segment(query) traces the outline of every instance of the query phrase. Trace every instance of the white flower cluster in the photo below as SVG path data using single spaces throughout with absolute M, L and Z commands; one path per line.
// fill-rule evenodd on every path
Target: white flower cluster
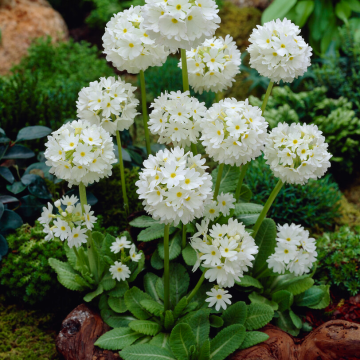
M 192 145 L 190 143 L 196 143 L 199 136 L 200 125 L 199 124 L 207 110 L 204 103 L 200 103 L 195 97 L 189 97 L 189 90 L 183 93 L 179 92 L 166 92 L 153 101 L 155 102 L 150 105 L 154 109 L 150 115 L 149 128 L 152 134 L 160 135 L 158 142 L 167 144 L 171 143 L 175 146 L 179 146 L 183 147 Z
M 249 105 L 248 100 L 242 101 L 238 101 L 233 98 L 227 98 L 213 105 L 207 112 L 203 120 L 200 124 L 202 129 L 202 135 L 200 139 L 205 147 L 206 153 L 217 161 L 221 163 L 240 166 L 254 159 L 260 155 L 266 141 L 268 124 L 262 115 L 260 108 Z
M 38 220 L 44 227 L 43 231 L 46 235 L 45 240 L 51 240 L 58 237 L 61 241 L 67 240 L 69 247 L 80 247 L 82 243 L 86 243 L 87 239 L 86 231 L 93 229 L 96 219 L 90 205 L 84 205 L 84 213 L 82 212 L 82 208 L 78 198 L 74 194 L 70 197 L 65 195 L 61 199 L 56 201 L 54 205 L 58 210 L 58 215 L 53 214 L 53 206 L 50 202 L 43 209 L 41 216 Z M 61 209 L 61 205 L 66 206 L 65 210 Z
M 138 6 L 132 7 L 114 15 L 107 24 L 105 29 L 105 33 L 102 38 L 103 42 L 104 52 L 107 60 L 112 62 L 114 66 L 121 71 L 125 70 L 129 73 L 135 74 L 145 70 L 149 67 L 154 66 L 160 66 L 166 61 L 169 51 L 166 51 L 162 45 L 156 45 L 154 40 L 151 39 L 143 25 L 143 18 L 142 11 L 143 7 Z
M 198 232 L 192 237 L 191 246 L 195 249 L 198 258 L 196 263 L 193 268 L 195 272 L 200 265 L 206 269 L 205 277 L 211 282 L 216 281 L 219 286 L 224 287 L 230 287 L 234 286 L 235 281 L 240 282 L 244 272 L 248 271 L 248 267 L 252 267 L 251 261 L 254 260 L 254 255 L 259 252 L 254 240 L 245 229 L 245 226 L 236 219 L 230 218 L 227 225 L 214 224 L 210 230 L 208 230 L 208 220 L 203 220 L 200 225 L 196 224 Z
M 209 302 L 209 307 L 215 306 L 216 311 L 220 311 L 220 307 L 224 310 L 226 310 L 227 306 L 231 304 L 231 301 L 232 295 L 228 294 L 228 291 L 219 287 L 220 286 L 216 286 L 213 288 L 208 292 L 205 294 L 209 296 L 208 297 L 205 301 L 205 302 Z
M 239 67 L 241 63 L 241 54 L 231 36 L 227 35 L 225 39 L 221 37 L 208 39 L 198 47 L 186 52 L 189 77 L 189 84 L 193 87 L 195 91 L 201 94 L 205 91 L 211 91 L 216 92 L 223 91 L 232 86 L 232 82 L 235 82 L 235 76 L 240 72 Z M 179 67 L 182 68 L 182 64 L 180 60 Z
M 247 49 L 250 55 L 250 66 L 258 71 L 261 75 L 269 78 L 274 82 L 279 83 L 281 79 L 285 82 L 291 82 L 296 78 L 303 75 L 310 65 L 310 58 L 312 54 L 312 49 L 299 34 L 301 29 L 286 18 L 282 21 L 279 19 L 264 24 L 264 26 L 258 26 L 253 31 L 249 39 L 250 45 Z
M 176 51 L 178 48 L 190 50 L 192 47 L 196 47 L 200 44 L 207 38 L 213 36 L 221 21 L 218 15 L 218 9 L 214 0 L 145 0 L 146 3 L 142 11 L 142 15 L 144 19 L 143 25 L 147 32 L 147 34 L 159 44 L 167 46 L 172 51 Z
M 287 270 L 297 276 L 302 275 L 310 271 L 316 259 L 317 254 L 316 249 L 316 242 L 314 238 L 309 238 L 309 232 L 299 225 L 297 225 L 293 224 L 278 225 L 277 239 L 277 245 L 275 249 L 275 253 L 270 256 L 267 260 L 268 266 L 273 269 L 274 272 L 282 274 Z
M 143 204 L 146 210 L 154 219 L 158 220 L 162 223 L 169 224 L 174 222 L 175 226 L 181 221 L 186 224 L 194 219 L 202 216 L 204 211 L 204 202 L 213 197 L 211 176 L 204 171 L 208 167 L 204 165 L 206 159 L 201 159 L 201 155 L 194 156 L 191 152 L 184 153 L 183 149 L 176 147 L 170 151 L 166 149 L 158 152 L 155 156 L 151 155 L 143 164 L 143 169 L 140 173 L 140 179 L 136 183 L 139 199 L 144 199 Z
M 89 87 L 84 87 L 79 93 L 79 97 L 77 103 L 77 115 L 79 119 L 88 121 L 92 124 L 100 125 L 111 135 L 115 135 L 116 130 L 122 131 L 129 128 L 133 123 L 137 113 L 136 108 L 139 103 L 134 94 L 136 87 L 134 87 L 119 78 L 110 77 L 108 78 L 102 78 L 98 81 L 91 82 Z
M 293 184 L 305 184 L 310 178 L 316 179 L 324 175 L 330 165 L 329 159 L 333 156 L 327 151 L 328 145 L 325 141 L 325 138 L 315 125 L 297 124 L 293 122 L 290 126 L 285 123 L 279 123 L 277 127 L 270 132 L 264 151 L 264 156 L 273 172 L 275 176 L 286 182 Z
M 124 255 L 125 249 L 129 249 L 129 257 L 132 261 L 137 262 L 141 259 L 142 255 L 136 252 L 136 248 L 134 244 L 127 240 L 126 236 L 122 236 L 121 238 L 116 238 L 115 242 L 113 242 L 110 248 L 111 252 L 118 254 L 121 250 L 122 256 L 126 256 Z M 117 279 L 119 281 L 123 281 L 130 277 L 131 272 L 128 266 L 121 261 L 115 261 L 113 265 L 111 265 L 109 270 L 111 274 L 113 279 Z
M 63 125 L 49 136 L 45 151 L 46 165 L 51 166 L 49 172 L 61 179 L 68 181 L 70 188 L 73 184 L 78 185 L 81 181 L 85 186 L 102 178 L 110 176 L 112 172 L 112 164 L 116 161 L 114 153 L 114 147 L 111 136 L 103 128 L 97 125 L 92 125 L 87 121 L 76 120 Z
M 230 215 L 230 210 L 235 208 L 235 203 L 236 201 L 234 196 L 230 193 L 222 193 L 218 195 L 216 200 L 212 200 L 208 201 L 205 205 L 204 217 L 209 220 L 212 221 L 214 220 L 221 215 L 226 216 Z

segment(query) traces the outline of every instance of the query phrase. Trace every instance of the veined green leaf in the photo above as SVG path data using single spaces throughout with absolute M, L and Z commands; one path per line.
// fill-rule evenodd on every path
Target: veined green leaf
M 318 304 L 321 300 L 324 297 L 325 293 L 323 289 L 315 286 L 311 287 L 311 288 L 300 294 L 295 297 L 295 304 L 298 306 L 310 306 Z
M 284 311 L 290 309 L 294 299 L 294 297 L 292 293 L 286 290 L 280 290 L 280 291 L 273 293 L 272 298 L 273 301 L 278 304 L 278 310 L 280 311 Z
M 148 320 L 135 320 L 131 322 L 130 322 L 128 326 L 135 331 L 142 334 L 154 336 L 159 333 L 161 329 L 161 325 L 155 322 Z
M 330 300 L 330 295 L 329 291 L 330 285 L 318 285 L 320 286 L 316 286 L 324 291 L 324 294 L 320 301 L 316 304 L 308 306 L 309 308 L 316 309 L 323 309 L 329 306 Z
M 108 350 L 120 350 L 130 345 L 139 338 L 143 336 L 143 334 L 138 333 L 127 326 L 123 328 L 118 328 L 108 331 L 97 340 L 94 345 L 98 346 L 101 348 Z
M 165 314 L 164 325 L 165 329 L 167 330 L 171 330 L 173 326 L 175 321 L 174 320 L 173 312 L 170 310 L 166 310 Z
M 93 300 L 97 296 L 102 294 L 104 290 L 102 284 L 99 284 L 96 290 L 85 295 L 83 299 L 85 300 L 83 301 L 89 302 Z
M 187 305 L 188 304 L 186 295 L 185 295 L 176 305 L 174 309 L 173 314 L 175 320 L 179 317 Z
M 184 323 L 182 323 L 175 326 L 172 331 L 170 335 L 170 346 L 173 353 L 178 360 L 188 360 L 190 356 L 189 349 L 192 345 L 196 345 L 196 340 L 194 335 L 189 325 Z
M 220 185 L 219 191 L 219 195 L 221 192 L 225 193 L 234 192 L 237 186 L 237 184 L 240 174 L 240 168 L 236 166 L 225 165 L 223 169 Z M 213 170 L 211 174 L 213 183 L 213 187 L 214 189 L 215 185 L 217 178 L 218 170 L 218 166 L 217 168 Z
M 261 21 L 262 23 L 263 24 L 272 20 L 274 20 L 278 18 L 281 19 L 288 13 L 292 7 L 296 4 L 297 0 L 285 0 L 287 1 L 279 0 L 274 0 L 271 5 L 266 8 L 262 15 Z
M 170 239 L 169 246 L 169 260 L 172 260 L 178 257 L 181 252 L 181 235 L 179 232 L 171 241 Z M 158 244 L 158 253 L 161 259 L 164 259 L 164 244 L 161 240 Z
M 196 263 L 197 258 L 196 251 L 192 248 L 190 244 L 187 244 L 185 248 L 182 251 L 182 255 L 184 260 L 187 265 L 192 266 Z
M 222 315 L 222 319 L 224 320 L 224 327 L 229 326 L 235 324 L 237 324 L 244 325 L 247 315 L 247 310 L 245 302 L 241 301 L 240 301 L 231 305 L 224 311 Z
M 149 273 L 146 273 L 143 280 L 144 284 L 145 291 L 156 301 L 160 304 L 163 304 L 156 291 L 156 282 L 159 278 L 158 276 L 152 273 L 148 272 Z
M 265 341 L 269 338 L 269 335 L 266 334 L 262 332 L 254 331 L 247 331 L 244 340 L 239 349 L 240 350 L 248 348 Z
M 120 281 L 122 282 L 117 282 L 115 288 L 112 289 L 108 294 L 113 297 L 123 297 L 125 293 L 129 288 L 127 281 Z
M 146 242 L 161 238 L 163 238 L 165 225 L 156 223 L 155 224 L 148 227 L 140 232 L 138 236 L 138 241 L 142 241 Z M 176 230 L 176 228 L 174 227 L 170 227 L 169 231 L 169 235 L 173 234 Z
M 113 279 L 111 274 L 108 271 L 103 277 L 101 281 L 101 283 L 105 291 L 107 291 L 111 290 L 116 286 L 117 282 Z
M 120 297 L 112 297 L 110 296 L 108 300 L 108 304 L 112 310 L 116 312 L 117 313 L 125 313 L 127 310 L 127 306 L 126 306 L 124 298 Z
M 161 348 L 164 348 L 170 351 L 171 351 L 169 340 L 170 334 L 161 332 L 151 339 L 150 344 L 153 345 L 157 346 Z
M 210 324 L 208 315 L 204 310 L 200 309 L 192 316 L 187 320 L 187 323 L 190 327 L 195 337 L 196 341 L 197 346 L 198 345 L 199 349 L 209 337 L 210 329 Z
M 132 287 L 130 290 L 126 291 L 125 296 L 124 294 L 125 302 L 125 303 L 129 311 L 136 317 L 141 320 L 145 320 L 149 318 L 150 314 L 141 306 L 141 301 L 144 300 L 152 300 L 152 298 L 147 294 L 143 292 L 139 289 L 136 287 Z
M 278 312 L 279 317 L 275 319 L 275 324 L 283 330 L 294 336 L 298 335 L 300 330 L 295 326 L 291 318 L 290 319 L 289 311 L 287 310 L 283 312 Z
M 163 269 L 164 265 L 164 263 L 162 259 L 160 257 L 157 249 L 156 249 L 153 254 L 151 258 L 151 265 L 154 269 L 159 270 Z
M 101 316 L 105 323 L 109 325 L 110 327 L 115 328 L 123 327 L 127 327 L 130 322 L 136 320 L 136 318 L 132 316 L 128 315 L 120 315 L 116 313 L 113 310 L 106 308 L 102 310 L 101 311 Z
M 149 300 L 142 300 L 140 303 L 142 307 L 143 307 L 149 312 L 154 315 L 158 317 L 160 316 L 160 314 L 164 312 L 164 306 L 153 300 Z
M 278 305 L 276 302 L 268 300 L 266 297 L 260 295 L 255 292 L 252 292 L 249 296 L 251 303 L 265 304 L 270 306 L 273 310 L 277 310 L 278 309 Z
M 129 223 L 132 226 L 138 228 L 146 228 L 158 223 L 158 221 L 154 220 L 152 217 L 144 215 L 143 215 L 136 218 Z
M 255 330 L 264 326 L 268 323 L 270 322 L 274 315 L 274 310 L 268 305 L 256 303 L 253 303 L 247 306 L 247 317 L 245 322 L 245 326 L 247 330 Z
M 177 360 L 172 353 L 168 350 L 164 348 L 160 348 L 160 347 L 148 344 L 137 345 L 131 346 L 125 349 L 120 352 L 120 356 L 125 360 L 164 360 Z
M 236 281 L 236 284 L 243 287 L 251 287 L 251 286 L 255 287 L 259 289 L 263 289 L 263 287 L 260 282 L 256 279 L 248 275 L 244 275 L 241 279 L 241 281 L 239 282 Z

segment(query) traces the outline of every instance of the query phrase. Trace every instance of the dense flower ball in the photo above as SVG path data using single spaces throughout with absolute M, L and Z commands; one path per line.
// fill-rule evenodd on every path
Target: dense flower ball
M 200 103 L 195 97 L 189 97 L 189 90 L 183 93 L 179 92 L 170 92 L 169 94 L 166 92 L 156 99 L 151 106 L 154 109 L 150 115 L 149 128 L 152 134 L 160 135 L 158 142 L 167 144 L 171 143 L 175 146 L 179 146 L 183 147 L 188 146 L 192 143 L 196 143 L 200 133 L 200 127 L 199 123 L 205 114 L 207 110 L 203 103 Z
M 237 101 L 233 98 L 231 99 L 227 98 L 213 105 L 207 112 L 203 120 L 200 124 L 202 129 L 202 134 L 201 138 L 207 154 L 214 158 L 214 160 L 222 163 L 239 166 L 248 162 L 254 159 L 260 155 L 266 141 L 268 124 L 262 116 L 261 109 L 255 106 L 249 105 L 247 99 L 244 101 Z
M 165 62 L 169 52 L 161 45 L 156 45 L 154 40 L 151 39 L 143 26 L 142 7 L 138 6 L 135 7 L 131 6 L 131 8 L 115 14 L 107 24 L 105 29 L 105 33 L 102 38 L 103 42 L 104 52 L 107 60 L 113 63 L 113 65 L 121 71 L 126 70 L 127 72 L 135 74 L 145 70 L 149 67 L 154 66 L 160 66 Z
M 218 195 L 216 200 L 212 200 L 208 201 L 205 205 L 204 218 L 212 221 L 214 220 L 221 215 L 226 216 L 230 215 L 230 210 L 235 208 L 235 205 L 236 201 L 234 196 L 230 193 L 222 193 Z
M 270 132 L 264 151 L 264 156 L 273 172 L 275 176 L 279 178 L 284 182 L 295 184 L 305 184 L 310 178 L 316 179 L 324 175 L 330 165 L 329 159 L 333 156 L 327 151 L 328 145 L 325 141 L 325 138 L 315 125 L 304 125 L 293 123 L 290 126 L 285 123 L 279 123 L 277 127 Z
M 317 254 L 316 249 L 316 243 L 314 238 L 309 238 L 309 232 L 299 225 L 292 224 L 291 225 L 287 224 L 277 226 L 278 230 L 277 235 L 277 245 L 275 249 L 275 253 L 270 256 L 267 260 L 268 266 L 276 272 L 282 274 L 287 270 L 297 276 L 302 275 L 310 271 L 316 259 Z
M 143 8 L 142 15 L 144 19 L 143 25 L 150 37 L 158 44 L 167 46 L 171 51 L 175 51 L 179 48 L 188 50 L 201 44 L 205 39 L 214 35 L 215 31 L 219 26 L 217 24 L 221 21 L 218 15 L 218 9 L 214 0 L 145 0 L 146 4 Z
M 82 243 L 86 243 L 87 239 L 86 231 L 93 229 L 96 219 L 90 205 L 84 205 L 84 213 L 78 198 L 74 195 L 70 196 L 64 196 L 55 202 L 55 206 L 58 210 L 58 214 L 56 216 L 53 212 L 54 208 L 52 204 L 48 203 L 47 207 L 44 207 L 41 216 L 38 220 L 44 227 L 43 231 L 46 235 L 45 240 L 52 240 L 56 237 L 62 241 L 67 240 L 69 247 L 80 247 Z M 65 206 L 65 210 L 62 209 L 61 205 Z
M 310 58 L 312 54 L 312 49 L 299 34 L 301 29 L 286 18 L 282 21 L 278 19 L 267 23 L 254 29 L 249 39 L 250 45 L 247 49 L 250 55 L 250 66 L 258 71 L 261 75 L 269 78 L 274 82 L 278 83 L 281 79 L 285 82 L 291 82 L 296 78 L 303 75 L 310 65 Z
M 259 252 L 254 240 L 245 229 L 244 225 L 235 219 L 230 218 L 227 225 L 214 224 L 208 231 L 208 220 L 203 220 L 200 225 L 196 224 L 198 232 L 194 234 L 190 245 L 195 249 L 198 259 L 193 269 L 194 272 L 200 265 L 206 269 L 205 277 L 211 282 L 216 281 L 219 286 L 224 287 L 232 287 L 236 281 L 240 282 L 244 272 L 248 271 L 248 267 L 252 267 L 252 260 L 255 260 L 254 255 Z
M 108 132 L 98 125 L 92 125 L 87 121 L 76 120 L 63 125 L 49 136 L 45 151 L 46 165 L 51 166 L 49 172 L 61 179 L 68 181 L 70 188 L 73 184 L 78 185 L 82 182 L 85 186 L 106 177 L 110 176 L 112 172 L 112 164 L 116 162 L 113 142 Z
M 203 215 L 205 201 L 212 197 L 212 185 L 211 176 L 204 171 L 208 166 L 204 166 L 205 160 L 199 155 L 194 156 L 191 152 L 184 153 L 183 149 L 176 147 L 170 151 L 166 149 L 158 152 L 155 156 L 151 155 L 143 164 L 143 169 L 140 173 L 140 180 L 136 182 L 137 190 L 140 199 L 144 199 L 143 204 L 147 212 L 155 219 L 166 224 L 174 223 L 176 225 L 181 221 L 185 224 Z
M 198 47 L 186 52 L 189 78 L 189 84 L 193 87 L 195 91 L 201 94 L 205 91 L 211 91 L 216 92 L 223 91 L 232 86 L 232 82 L 235 82 L 235 76 L 240 72 L 239 67 L 241 63 L 241 54 L 231 36 L 227 35 L 225 39 L 221 37 L 208 39 Z M 182 64 L 180 60 L 179 67 L 182 68 Z
M 77 103 L 77 115 L 79 119 L 88 121 L 92 124 L 100 125 L 111 135 L 115 135 L 116 130 L 122 131 L 129 128 L 133 123 L 135 116 L 138 114 L 136 110 L 139 102 L 135 97 L 134 92 L 137 89 L 119 78 L 116 80 L 114 76 L 107 78 L 102 78 L 98 81 L 91 82 L 89 87 L 84 87 L 79 93 L 79 97 Z

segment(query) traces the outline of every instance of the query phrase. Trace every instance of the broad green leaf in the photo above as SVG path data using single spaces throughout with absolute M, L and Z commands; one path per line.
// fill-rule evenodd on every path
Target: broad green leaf
M 120 356 L 125 360 L 164 360 L 177 360 L 172 353 L 168 350 L 164 348 L 160 348 L 160 347 L 148 344 L 142 344 L 140 345 L 136 345 L 128 347 L 120 352 Z
M 11 210 L 5 209 L 2 216 L 0 220 L 0 228 L 1 232 L 5 232 L 9 230 L 14 230 L 21 226 L 23 224 L 23 220 L 22 219 L 18 214 Z
M 107 256 L 113 260 L 117 260 L 117 254 L 114 254 L 110 249 L 111 245 L 116 241 L 116 238 L 109 234 L 107 234 L 104 239 L 103 241 L 101 250 L 102 254 L 103 254 Z
M 209 318 L 210 322 L 210 326 L 212 327 L 219 328 L 223 326 L 224 324 L 224 320 L 220 317 L 215 315 L 211 315 Z
M 145 228 L 151 226 L 155 224 L 158 224 L 158 221 L 154 220 L 152 217 L 144 215 L 143 215 L 136 218 L 129 223 L 132 226 L 138 228 Z
M 235 208 L 234 215 L 239 216 L 237 215 L 250 214 L 260 214 L 264 206 L 253 203 L 237 203 L 236 205 L 235 203 Z
M 278 291 L 281 290 L 286 290 L 292 293 L 294 294 L 292 295 L 297 295 L 302 293 L 308 289 L 314 284 L 314 280 L 308 277 L 310 276 L 306 275 L 305 275 L 297 277 L 292 274 L 288 274 L 290 275 L 283 275 L 278 277 L 277 280 L 277 285 L 273 288 L 273 293 Z
M 242 202 L 248 203 L 251 200 L 252 196 L 252 192 L 249 187 L 245 184 L 242 184 L 242 186 L 240 192 L 239 201 Z
M 258 278 L 260 277 L 262 272 L 266 271 L 268 268 L 266 261 L 269 257 L 274 252 L 276 244 L 276 237 L 277 231 L 275 222 L 271 219 L 265 218 L 262 223 L 255 238 L 256 245 L 259 247 L 258 252 L 255 256 L 255 260 L 253 262 L 253 277 Z
M 274 293 L 273 292 L 272 299 L 273 301 L 278 304 L 278 309 L 280 311 L 284 311 L 289 309 L 293 303 L 294 297 L 292 293 L 286 290 L 281 290 Z M 277 309 L 273 309 L 276 310 L 278 310 Z
M 208 315 L 204 310 L 200 309 L 192 316 L 187 320 L 187 324 L 189 325 L 194 335 L 196 340 L 196 344 L 197 344 L 199 348 L 202 347 L 203 343 L 209 338 L 210 328 L 210 324 L 209 320 Z
M 295 23 L 301 28 L 304 26 L 309 16 L 310 16 L 314 9 L 314 1 L 310 0 L 305 0 L 307 1 L 300 1 L 296 4 L 295 8 L 296 18 Z
M 105 237 L 101 232 L 97 231 L 92 231 L 92 233 L 91 233 L 94 244 L 99 248 L 101 248 Z
M 164 263 L 162 259 L 160 257 L 157 249 L 156 249 L 153 254 L 151 258 L 151 265 L 154 269 L 159 270 L 163 269 L 164 265 Z
M 308 306 L 309 308 L 314 309 L 323 309 L 329 306 L 330 300 L 330 295 L 329 291 L 330 285 L 318 285 L 320 286 L 316 286 L 324 291 L 324 294 L 320 301 L 317 304 Z
M 125 293 L 124 297 L 125 299 L 125 303 L 129 311 L 136 317 L 141 320 L 145 320 L 149 318 L 150 314 L 141 306 L 141 301 L 144 300 L 151 300 L 152 298 L 147 294 L 143 292 L 139 289 L 137 287 L 133 287 Z
M 310 306 L 318 304 L 322 299 L 324 297 L 325 293 L 323 289 L 316 286 L 314 286 L 299 295 L 298 294 L 295 298 L 295 304 L 298 306 Z
M 15 180 L 15 179 L 12 173 L 8 168 L 4 166 L 0 166 L 0 176 L 6 180 L 11 184 L 13 184 Z
M 162 302 L 157 293 L 156 288 L 156 282 L 159 278 L 158 276 L 152 273 L 148 272 L 149 273 L 146 273 L 143 280 L 144 284 L 145 291 L 156 301 L 160 304 L 162 304 Z
M 232 354 L 235 350 L 239 348 L 245 337 L 246 332 L 244 325 L 231 325 L 220 331 L 210 343 L 210 360 L 224 360 L 228 355 Z
M 127 327 L 130 322 L 136 320 L 136 318 L 132 316 L 128 315 L 120 315 L 114 312 L 113 310 L 105 308 L 105 309 L 101 310 L 101 316 L 105 323 L 114 328 L 125 327 Z
M 155 322 L 148 320 L 135 320 L 131 322 L 130 321 L 129 326 L 130 328 L 135 331 L 142 334 L 154 336 L 159 333 L 161 329 L 161 325 Z
M 296 4 L 297 0 L 274 0 L 271 4 L 271 5 L 266 8 L 262 15 L 261 21 L 262 23 L 263 24 L 270 21 L 278 19 L 283 19 L 284 17 L 295 4 Z
M 29 140 L 38 139 L 47 136 L 53 131 L 49 128 L 44 126 L 40 126 L 38 125 L 36 126 L 30 126 L 20 129 L 20 130 L 17 135 L 16 142 L 22 141 L 25 140 Z
M 172 331 L 170 335 L 170 347 L 173 353 L 178 360 L 188 360 L 190 357 L 189 349 L 192 345 L 196 345 L 196 340 L 191 328 L 188 324 L 181 323 L 175 326 Z
M 7 254 L 8 250 L 8 245 L 6 240 L 3 235 L 0 234 L 0 261 L 1 259 L 1 258 Z
M 167 330 L 171 330 L 174 324 L 175 320 L 173 314 L 174 313 L 170 310 L 166 310 L 165 314 L 164 325 L 165 329 Z
M 255 287 L 259 289 L 263 289 L 263 287 L 260 282 L 256 279 L 248 275 L 244 275 L 241 279 L 241 281 L 240 282 L 236 281 L 236 284 L 242 287 L 251 287 L 251 286 Z
M 124 298 L 120 297 L 111 297 L 111 295 L 108 299 L 108 304 L 109 306 L 114 312 L 119 313 L 124 313 L 128 310 L 126 305 L 125 302 Z
M 179 317 L 188 304 L 186 295 L 176 304 L 176 305 L 174 309 L 173 314 L 175 320 Z
M 108 303 L 108 298 L 107 294 L 102 294 L 100 297 L 98 306 L 100 310 L 101 311 L 106 309 L 110 309 Z
M 268 305 L 256 303 L 253 303 L 247 306 L 247 317 L 245 322 L 245 326 L 247 330 L 255 330 L 260 328 L 264 326 L 268 323 L 270 322 L 274 315 L 274 312 L 272 308 Z
M 224 327 L 229 326 L 235 324 L 237 324 L 244 325 L 247 315 L 247 310 L 245 302 L 241 301 L 240 301 L 231 305 L 224 311 L 222 315 L 222 319 L 224 320 Z
M 243 342 L 239 348 L 239 350 L 245 349 L 253 346 L 262 342 L 266 341 L 269 337 L 270 336 L 262 332 L 254 331 L 247 331 Z
M 164 348 L 170 351 L 171 351 L 169 341 L 170 334 L 161 332 L 154 337 L 152 339 L 150 342 L 151 345 L 153 345 L 157 346 L 161 348 Z
M 101 283 L 105 291 L 108 291 L 114 289 L 117 284 L 117 282 L 113 279 L 111 274 L 109 273 L 108 273 L 102 278 Z
M 152 338 L 152 336 L 147 336 L 145 335 L 141 338 L 140 338 L 133 343 L 133 345 L 143 344 L 150 343 L 150 342 Z
M 7 150 L 5 154 L 2 158 L 2 160 L 7 159 L 26 159 L 31 158 L 35 156 L 35 153 L 30 149 L 22 145 L 14 145 Z
M 189 285 L 190 281 L 190 277 L 185 268 L 181 265 L 177 263 L 170 263 L 170 299 L 172 307 L 173 308 L 187 292 Z
M 199 358 L 196 360 L 209 360 L 210 358 L 210 341 L 208 338 L 203 344 L 201 348 L 200 349 Z
M 108 294 L 113 297 L 123 297 L 125 293 L 129 288 L 127 281 L 120 281 L 122 282 L 117 282 L 115 286 Z
M 238 181 L 240 174 L 240 167 L 236 166 L 225 165 L 223 169 L 220 185 L 219 191 L 219 195 L 221 192 L 226 193 L 234 192 L 236 189 Z M 213 187 L 214 189 L 215 185 L 217 179 L 218 171 L 218 166 L 217 168 L 213 170 L 211 174 L 213 183 Z
M 146 242 L 161 238 L 163 238 L 165 225 L 156 223 L 155 224 L 148 227 L 140 232 L 138 236 L 138 241 L 142 241 Z M 170 235 L 176 231 L 176 227 L 170 227 L 169 231 L 169 235 Z
M 289 310 L 289 315 L 292 321 L 296 328 L 301 329 L 302 327 L 302 322 L 299 316 L 298 316 L 291 310 Z
M 142 250 L 140 250 L 139 253 L 141 256 L 141 257 L 137 263 L 132 262 L 132 264 L 137 264 L 136 269 L 131 271 L 131 275 L 128 279 L 127 281 L 129 282 L 133 282 L 137 277 L 139 273 L 143 270 L 145 263 L 145 256 Z
M 156 290 L 159 297 L 163 302 L 164 299 L 164 285 L 163 280 L 162 278 L 158 278 L 156 282 Z
M 40 199 L 35 196 L 31 195 L 26 195 L 20 198 L 21 206 L 19 210 L 19 213 L 21 216 L 30 218 L 34 216 L 34 213 L 40 213 L 44 205 L 42 201 L 38 200 Z
M 83 301 L 89 302 L 93 300 L 96 297 L 102 294 L 104 290 L 104 289 L 102 285 L 103 284 L 99 284 L 96 290 L 95 290 L 91 292 L 86 294 L 83 299 L 85 300 Z
M 355 12 L 360 12 L 360 1 L 358 0 L 346 0 L 346 3 L 351 10 Z
M 283 330 L 296 337 L 299 333 L 301 331 L 297 328 L 296 328 L 291 318 L 290 319 L 289 311 L 287 310 L 283 312 L 278 312 L 279 317 L 275 319 L 275 324 Z
M 110 350 L 120 350 L 131 345 L 136 340 L 143 336 L 143 334 L 137 332 L 128 327 L 120 328 L 113 329 L 107 332 L 103 335 L 96 341 L 94 345 L 98 346 L 103 349 Z
M 172 260 L 178 257 L 181 252 L 181 234 L 178 233 L 169 243 L 169 260 Z M 161 259 L 164 259 L 164 244 L 161 240 L 158 244 L 158 253 Z
M 340 19 L 346 24 L 348 24 L 348 18 L 350 17 L 351 13 L 351 9 L 345 1 L 340 1 L 342 2 L 337 3 L 335 7 L 335 12 L 336 16 Z
M 142 300 L 140 303 L 142 307 L 152 314 L 158 317 L 160 316 L 160 314 L 164 312 L 164 306 L 157 302 L 153 300 Z
M 265 304 L 269 306 L 274 310 L 276 310 L 278 309 L 278 305 L 276 302 L 268 300 L 266 297 L 262 296 L 255 292 L 252 292 L 249 296 L 251 303 Z
M 196 251 L 192 248 L 190 244 L 187 244 L 185 248 L 182 251 L 182 255 L 185 262 L 188 266 L 192 266 L 196 264 L 197 258 Z

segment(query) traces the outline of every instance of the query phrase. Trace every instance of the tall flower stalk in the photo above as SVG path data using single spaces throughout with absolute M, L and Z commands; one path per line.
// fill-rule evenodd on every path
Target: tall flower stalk
M 123 160 L 122 153 L 122 149 L 120 133 L 118 130 L 116 133 L 116 139 L 118 148 L 118 152 L 120 169 L 121 184 L 125 211 L 128 216 L 129 214 L 129 207 L 127 193 L 126 189 L 125 176 Z

